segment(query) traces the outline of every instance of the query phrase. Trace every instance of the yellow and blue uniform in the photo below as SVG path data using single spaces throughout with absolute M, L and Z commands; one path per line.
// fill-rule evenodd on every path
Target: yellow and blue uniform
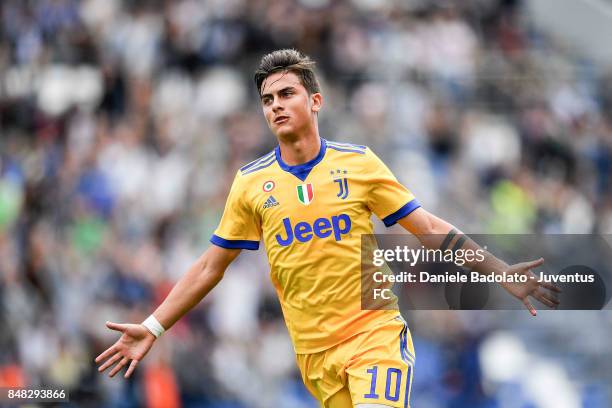
M 360 334 L 377 330 L 386 336 L 390 326 L 393 345 L 387 346 L 399 359 L 398 367 L 382 372 L 392 368 L 389 361 L 375 369 L 376 363 L 374 356 L 362 367 L 365 391 L 352 386 L 350 377 L 358 375 L 348 370 L 348 383 L 353 399 L 370 395 L 361 402 L 395 404 L 389 406 L 407 406 L 414 351 L 409 333 L 396 310 L 361 310 L 361 235 L 374 233 L 370 214 L 375 213 L 389 227 L 420 206 L 412 193 L 399 183 L 384 163 L 368 148 L 364 146 L 322 140 L 318 156 L 306 164 L 290 166 L 283 161 L 279 148 L 243 167 L 236 174 L 220 224 L 211 239 L 213 244 L 226 248 L 256 250 L 263 239 L 269 261 L 271 279 L 279 297 L 285 319 L 307 387 L 322 401 L 347 384 L 339 376 L 339 383 L 323 379 L 318 383 L 308 374 L 320 370 L 313 366 L 315 358 L 301 358 L 343 348 L 337 358 L 347 358 L 347 347 L 342 346 L 349 338 L 353 342 Z M 387 380 L 397 383 L 398 376 L 403 378 L 396 401 L 394 384 L 388 393 L 369 390 L 372 384 L 384 387 Z M 381 396 L 381 403 L 371 396 Z M 396 374 L 395 369 L 402 369 L 401 374 Z

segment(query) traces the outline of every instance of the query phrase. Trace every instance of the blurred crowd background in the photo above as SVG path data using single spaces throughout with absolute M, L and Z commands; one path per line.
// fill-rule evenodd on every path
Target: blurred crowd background
M 221 215 L 236 168 L 270 151 L 276 143 L 263 118 L 251 74 L 264 52 L 293 46 L 317 60 L 325 102 L 319 125 L 323 138 L 369 145 L 415 194 L 424 207 L 470 233 L 612 233 L 612 73 L 576 50 L 538 30 L 521 1 L 248 0 L 3 0 L 0 4 L 0 366 L 0 386 L 54 386 L 68 389 L 73 406 L 224 407 L 316 407 L 303 387 L 273 288 L 268 280 L 265 253 L 244 251 L 212 294 L 159 340 L 130 380 L 98 374 L 92 359 L 118 338 L 103 322 L 142 322 L 204 249 Z M 532 319 L 526 311 L 470 312 L 416 311 L 406 315 L 418 353 L 411 405 L 418 407 L 609 407 L 612 403 L 612 316 L 606 312 L 549 312 Z

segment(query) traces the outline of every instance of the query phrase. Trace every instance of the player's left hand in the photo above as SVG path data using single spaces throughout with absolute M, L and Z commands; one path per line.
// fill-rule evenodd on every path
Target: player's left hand
M 550 308 L 556 309 L 560 303 L 556 295 L 561 292 L 560 288 L 553 284 L 545 282 L 539 282 L 537 278 L 531 269 L 540 266 L 544 263 L 544 258 L 528 262 L 519 263 L 511 266 L 506 272 L 506 276 L 515 274 L 527 276 L 527 282 L 506 282 L 502 284 L 505 289 L 522 302 L 533 316 L 537 315 L 536 310 L 529 300 L 529 296 L 533 297 Z
M 114 364 L 117 363 L 110 372 L 108 376 L 112 377 L 116 374 L 126 365 L 130 363 L 127 371 L 123 377 L 129 378 L 139 362 L 148 352 L 156 339 L 154 335 L 142 324 L 121 324 L 110 322 L 105 323 L 108 328 L 122 333 L 121 337 L 111 346 L 98 356 L 96 357 L 95 362 L 101 365 L 97 371 L 102 372 Z

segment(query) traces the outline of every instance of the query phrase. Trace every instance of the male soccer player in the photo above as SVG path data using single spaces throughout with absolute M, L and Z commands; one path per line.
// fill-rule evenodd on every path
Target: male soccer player
M 108 322 L 107 326 L 122 333 L 119 340 L 96 358 L 100 372 L 117 363 L 109 373 L 112 377 L 130 362 L 125 377 L 129 377 L 159 335 L 199 302 L 221 279 L 227 267 L 243 249 L 257 250 L 263 238 L 270 265 L 270 276 L 278 294 L 304 383 L 324 407 L 408 407 L 414 370 L 415 354 L 409 329 L 397 310 L 361 310 L 361 235 L 374 232 L 370 218 L 373 212 L 388 226 L 398 223 L 421 240 L 429 248 L 472 246 L 477 244 L 465 239 L 452 225 L 423 210 L 409 190 L 400 184 L 379 158 L 366 146 L 328 141 L 319 136 L 317 116 L 323 105 L 323 98 L 314 70 L 314 61 L 294 50 L 284 49 L 264 56 L 255 74 L 255 80 L 267 123 L 278 140 L 275 150 L 241 168 L 236 174 L 220 224 L 211 239 L 212 244 L 177 283 L 162 304 L 141 324 L 119 324 Z M 532 296 L 551 308 L 556 306 L 557 299 L 541 287 L 556 290 L 555 286 L 529 279 L 527 283 L 505 284 L 505 288 L 524 303 L 532 314 L 537 313 L 527 297 Z M 483 268 L 489 272 L 533 275 L 529 269 L 543 264 L 541 260 L 510 266 L 487 253 Z

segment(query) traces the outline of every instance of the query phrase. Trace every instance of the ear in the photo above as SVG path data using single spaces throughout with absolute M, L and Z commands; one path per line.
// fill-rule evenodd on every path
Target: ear
M 318 113 L 322 107 L 323 103 L 323 96 L 319 93 L 314 93 L 310 96 L 311 102 L 311 109 L 313 112 Z

